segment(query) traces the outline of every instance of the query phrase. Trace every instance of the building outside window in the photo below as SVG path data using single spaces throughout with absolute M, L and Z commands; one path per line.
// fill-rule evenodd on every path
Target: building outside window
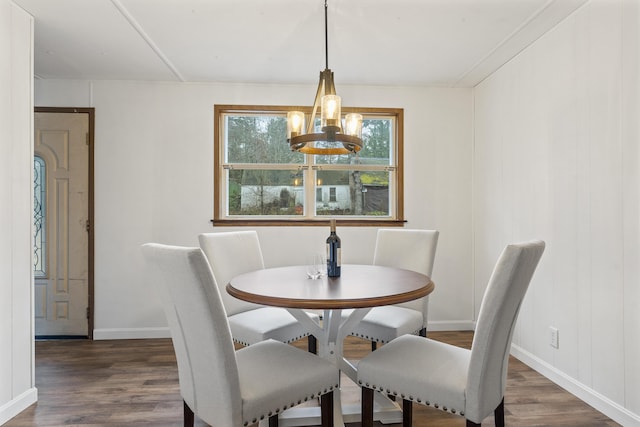
M 340 155 L 308 155 L 291 151 L 286 140 L 286 114 L 289 107 L 216 105 L 214 109 L 215 130 L 214 145 L 214 186 L 216 193 L 214 199 L 214 225 L 236 225 L 247 224 L 274 225 L 286 222 L 325 223 L 328 217 L 368 225 L 403 224 L 402 141 L 403 111 L 399 109 L 343 109 L 345 113 L 356 110 L 363 115 L 363 148 L 358 154 Z

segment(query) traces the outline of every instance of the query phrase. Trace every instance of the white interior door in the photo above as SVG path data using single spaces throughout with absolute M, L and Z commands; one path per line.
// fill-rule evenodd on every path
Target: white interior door
M 34 257 L 42 263 L 35 272 L 35 336 L 88 336 L 88 264 L 89 174 L 89 147 L 88 143 L 89 121 L 87 114 L 70 113 L 35 112 L 34 154 L 44 160 L 44 191 L 42 219 L 42 251 Z

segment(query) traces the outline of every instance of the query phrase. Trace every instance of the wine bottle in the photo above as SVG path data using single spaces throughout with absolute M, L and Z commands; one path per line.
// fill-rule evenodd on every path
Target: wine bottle
M 341 273 L 341 241 L 336 232 L 336 219 L 330 219 L 330 234 L 326 241 L 327 257 L 327 273 L 328 277 L 339 277 Z

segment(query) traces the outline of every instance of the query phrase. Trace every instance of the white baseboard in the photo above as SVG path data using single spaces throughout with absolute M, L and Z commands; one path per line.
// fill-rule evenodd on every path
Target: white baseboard
M 93 340 L 106 340 L 129 339 L 167 338 L 171 337 L 170 332 L 168 327 L 157 327 L 155 328 L 112 328 L 94 329 L 93 336 Z
M 33 404 L 37 402 L 37 388 L 30 388 L 14 399 L 5 404 L 0 407 L 0 425 L 5 423 Z
M 475 330 L 475 321 L 429 321 L 427 331 L 471 331 Z
M 597 410 L 601 412 L 618 423 L 624 426 L 640 426 L 640 415 L 634 413 L 630 411 L 606 397 L 590 388 L 527 351 L 516 345 L 512 345 L 511 350 L 512 355 L 553 382 L 566 390 Z

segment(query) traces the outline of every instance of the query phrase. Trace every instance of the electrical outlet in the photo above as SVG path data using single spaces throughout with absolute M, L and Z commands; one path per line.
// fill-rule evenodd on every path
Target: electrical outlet
M 550 345 L 554 348 L 558 349 L 559 347 L 559 333 L 558 329 L 554 327 L 549 327 L 550 333 Z

